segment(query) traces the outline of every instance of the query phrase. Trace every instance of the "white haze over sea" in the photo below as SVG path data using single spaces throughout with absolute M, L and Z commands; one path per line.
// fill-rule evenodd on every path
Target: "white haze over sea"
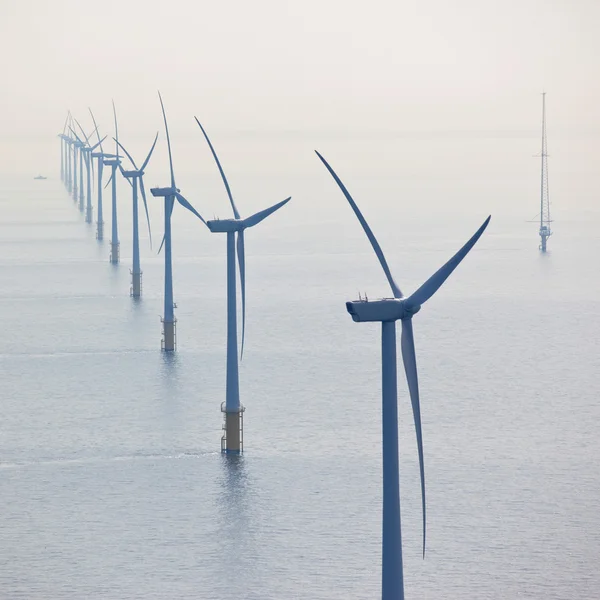
M 380 595 L 381 482 L 380 327 L 352 322 L 343 304 L 361 292 L 375 298 L 390 293 L 373 252 L 340 191 L 312 151 L 316 148 L 331 162 L 365 213 L 404 292 L 411 292 L 453 254 L 491 212 L 491 225 L 469 256 L 414 321 L 421 387 L 429 522 L 426 561 L 421 560 L 419 483 L 415 436 L 403 373 L 399 371 L 400 449 L 406 596 L 434 600 L 597 599 L 599 586 L 600 481 L 597 476 L 600 304 L 597 180 L 599 119 L 597 3 L 438 2 L 426 6 L 406 3 L 277 2 L 205 4 L 108 3 L 99 11 L 66 1 L 3 3 L 0 9 L 6 89 L 0 99 L 0 377 L 2 408 L 0 431 L 0 597 L 35 599 L 373 599 Z M 240 371 L 242 402 L 246 405 L 244 457 L 230 462 L 218 453 L 225 371 L 225 242 L 177 206 L 173 216 L 174 283 L 178 323 L 178 352 L 172 357 L 159 353 L 162 304 L 161 206 L 149 197 L 154 251 L 142 229 L 143 300 L 136 304 L 129 296 L 131 237 L 130 186 L 118 180 L 121 265 L 108 264 L 109 242 L 99 243 L 59 181 L 59 133 L 69 107 L 88 129 L 87 105 L 95 109 L 102 133 L 112 134 L 111 97 L 119 110 L 120 138 L 136 159 L 144 157 L 157 130 L 162 132 L 145 186 L 168 183 L 167 159 L 156 89 L 161 88 L 169 115 L 178 187 L 205 217 L 231 215 L 221 181 L 192 116 L 202 119 L 222 160 L 240 211 L 245 216 L 292 195 L 290 204 L 247 234 L 247 345 Z M 539 115 L 541 88 L 547 91 L 553 233 L 546 256 L 540 256 L 534 218 L 539 208 Z M 105 203 L 106 232 L 110 230 L 109 202 Z

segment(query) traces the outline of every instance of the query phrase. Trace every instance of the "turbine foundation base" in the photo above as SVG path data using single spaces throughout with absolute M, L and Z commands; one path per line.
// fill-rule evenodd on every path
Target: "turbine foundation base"
M 142 272 L 136 273 L 130 270 L 132 277 L 130 292 L 130 296 L 136 298 L 141 297 L 142 293 Z
M 102 241 L 103 239 L 103 222 L 98 222 L 97 224 L 97 228 L 96 237 L 98 241 Z
M 117 242 L 115 243 L 111 243 L 110 263 L 114 264 L 118 264 L 120 259 L 120 244 L 121 243 Z
M 85 222 L 89 224 L 91 224 L 93 221 L 93 214 L 92 207 L 89 207 L 89 205 L 86 209 L 86 213 Z
M 241 406 L 237 409 L 228 411 L 225 406 L 225 403 L 222 403 L 221 408 L 224 418 L 224 422 L 222 427 L 223 433 L 221 440 L 221 452 L 228 454 L 239 454 L 243 453 L 243 414 L 245 411 L 245 407 Z
M 173 321 L 166 321 L 161 318 L 163 326 L 163 333 L 161 343 L 161 349 L 165 351 L 174 351 L 176 348 L 176 319 Z

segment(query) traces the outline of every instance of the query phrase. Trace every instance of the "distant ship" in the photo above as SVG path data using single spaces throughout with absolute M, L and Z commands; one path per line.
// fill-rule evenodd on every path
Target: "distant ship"
M 37 176 L 33 178 L 36 180 L 46 180 L 47 178 L 47 177 L 40 175 Z

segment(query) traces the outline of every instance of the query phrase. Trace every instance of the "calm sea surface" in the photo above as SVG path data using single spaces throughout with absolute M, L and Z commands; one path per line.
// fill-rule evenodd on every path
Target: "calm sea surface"
M 209 234 L 193 216 L 176 206 L 173 249 L 178 351 L 171 356 L 160 352 L 163 255 L 155 255 L 162 233 L 161 207 L 150 198 L 154 251 L 142 229 L 143 300 L 129 298 L 131 255 L 130 190 L 119 182 L 121 265 L 109 265 L 110 214 L 108 188 L 105 195 L 106 241 L 98 242 L 54 172 L 47 181 L 5 176 L 0 183 L 0 597 L 10 599 L 306 599 L 374 599 L 380 596 L 381 489 L 380 328 L 352 322 L 343 305 L 360 291 L 375 297 L 390 293 L 362 230 L 331 179 L 314 158 L 312 174 L 260 182 L 246 174 L 230 177 L 243 217 L 292 194 L 292 203 L 247 234 L 247 346 L 240 372 L 242 400 L 246 407 L 244 457 L 228 459 L 219 453 L 225 376 L 225 237 Z M 569 211 L 568 198 L 556 199 L 557 214 L 547 256 L 538 254 L 535 223 L 537 174 L 531 162 L 516 180 L 504 179 L 499 165 L 488 181 L 480 171 L 471 182 L 448 178 L 430 183 L 416 175 L 406 184 L 398 165 L 384 177 L 354 174 L 333 151 L 328 156 L 358 200 L 379 239 L 402 290 L 412 291 L 460 247 L 491 211 L 492 223 L 472 253 L 414 320 L 421 387 L 429 518 L 427 559 L 421 559 L 419 483 L 415 436 L 403 373 L 399 372 L 402 509 L 407 598 L 437 600 L 598 599 L 600 587 L 600 434 L 600 281 L 597 268 L 600 245 L 595 212 Z M 215 172 L 204 193 L 201 179 L 186 195 L 206 217 L 230 212 Z M 572 189 L 586 188 L 574 172 Z

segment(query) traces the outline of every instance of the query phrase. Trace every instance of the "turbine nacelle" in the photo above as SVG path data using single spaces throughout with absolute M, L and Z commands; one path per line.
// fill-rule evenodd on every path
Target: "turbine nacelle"
M 370 301 L 366 298 L 348 302 L 346 304 L 347 311 L 355 322 L 388 322 L 410 318 L 420 310 L 421 306 L 419 305 L 414 306 L 407 303 L 406 299 L 386 298 Z
M 126 178 L 141 177 L 144 175 L 144 171 L 140 170 L 122 170 L 122 175 Z
M 217 232 L 223 232 L 225 233 L 241 231 L 245 228 L 244 225 L 243 220 L 239 219 L 214 219 L 206 222 L 207 225 L 210 231 L 214 233 Z
M 111 158 L 107 160 L 105 160 L 103 161 L 105 166 L 117 166 L 121 164 L 121 160 L 118 158 Z M 106 155 L 103 156 L 106 157 Z
M 162 188 L 156 187 L 158 188 L 151 188 L 151 192 L 153 196 L 158 197 L 173 197 L 181 191 L 177 188 L 173 187 L 166 187 Z

